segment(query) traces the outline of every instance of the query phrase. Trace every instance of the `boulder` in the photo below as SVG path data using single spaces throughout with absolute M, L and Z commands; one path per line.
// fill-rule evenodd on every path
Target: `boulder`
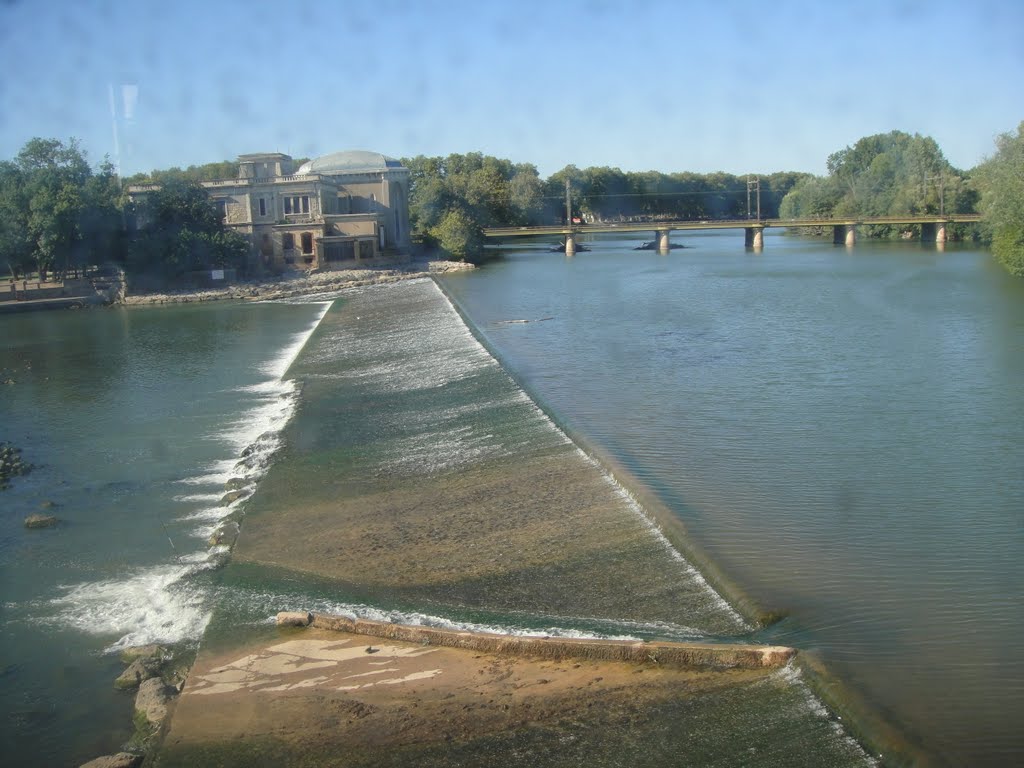
M 276 619 L 277 626 L 293 626 L 304 627 L 309 625 L 312 621 L 312 614 L 308 612 L 294 611 L 278 612 Z
M 101 756 L 81 765 L 80 768 L 137 768 L 143 760 L 143 756 L 126 752 L 122 752 L 114 755 Z
M 144 682 L 157 676 L 159 669 L 159 660 L 151 658 L 136 658 L 128 667 L 114 682 L 114 688 L 121 690 L 129 690 L 139 686 Z
M 120 654 L 120 660 L 127 665 L 139 659 L 144 659 L 161 660 L 166 654 L 166 649 L 162 646 L 154 644 L 148 645 L 129 647 L 122 650 Z
M 224 494 L 220 502 L 222 506 L 226 506 L 240 499 L 244 499 L 250 495 L 249 491 L 245 489 L 236 489 Z
M 150 726 L 158 727 L 167 715 L 167 705 L 172 695 L 176 693 L 175 689 L 168 686 L 159 678 L 150 678 L 142 683 L 136 696 L 134 707 L 137 718 L 143 718 Z
M 24 523 L 25 527 L 30 529 L 55 527 L 59 522 L 57 517 L 51 515 L 33 514 L 25 518 Z
M 238 535 L 240 528 L 237 522 L 229 521 L 219 526 L 210 537 L 208 541 L 209 546 L 231 546 Z

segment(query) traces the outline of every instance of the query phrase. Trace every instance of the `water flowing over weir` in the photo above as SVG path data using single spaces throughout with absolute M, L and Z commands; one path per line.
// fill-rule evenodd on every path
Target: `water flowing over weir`
M 483 348 L 432 280 L 347 291 L 329 310 L 287 374 L 301 384 L 301 404 L 284 432 L 284 446 L 246 507 L 242 530 L 227 568 L 220 575 L 220 598 L 204 644 L 209 652 L 244 644 L 238 633 L 266 634 L 265 619 L 276 610 L 301 609 L 436 626 L 532 635 L 680 640 L 745 638 L 753 629 L 669 543 L 631 495 L 568 438 Z M 686 702 L 666 703 L 645 713 L 644 723 L 624 722 L 570 744 L 563 738 L 549 765 L 581 760 L 608 765 L 677 765 L 682 754 L 690 765 L 864 765 L 872 762 L 811 695 L 794 668 Z M 529 748 L 529 735 L 510 733 L 476 743 L 477 756 L 463 755 L 461 764 L 471 765 Z
M 6 533 L 0 537 L 0 582 L 3 586 L 0 622 L 4 652 L 0 690 L 0 740 L 7 765 L 76 765 L 104 752 L 115 751 L 131 734 L 130 701 L 111 686 L 121 667 L 115 652 L 126 646 L 150 643 L 196 644 L 209 621 L 217 567 L 223 563 L 226 547 L 211 547 L 206 540 L 224 519 L 239 515 L 241 501 L 264 473 L 297 402 L 296 384 L 283 376 L 329 305 L 243 304 L 76 313 L 40 313 L 5 319 L 0 366 L 10 378 L 0 408 L 6 439 L 17 439 L 37 468 L 5 493 L 2 506 Z M 42 506 L 52 510 L 61 523 L 40 536 L 23 529 L 21 520 Z M 230 482 L 237 494 L 225 497 L 225 484 Z

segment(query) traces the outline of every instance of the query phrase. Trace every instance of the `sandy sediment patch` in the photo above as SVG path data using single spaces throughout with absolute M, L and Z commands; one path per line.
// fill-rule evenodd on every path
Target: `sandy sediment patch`
M 549 728 L 568 722 L 576 732 L 628 724 L 648 707 L 669 700 L 707 695 L 724 688 L 744 685 L 770 674 L 768 670 L 706 671 L 583 659 L 549 659 L 500 655 L 309 628 L 280 630 L 274 640 L 217 654 L 201 652 L 178 701 L 169 730 L 155 761 L 159 765 L 184 765 L 190 761 L 216 758 L 223 765 L 245 764 L 255 753 L 290 756 L 286 764 L 359 765 L 376 751 L 429 750 L 439 745 L 467 744 L 499 734 Z

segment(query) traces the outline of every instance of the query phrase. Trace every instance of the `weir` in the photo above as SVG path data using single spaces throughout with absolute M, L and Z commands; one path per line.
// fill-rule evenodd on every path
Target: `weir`
M 284 435 L 288 446 L 247 503 L 240 536 L 224 574 L 225 592 L 173 715 L 158 761 L 162 767 L 212 761 L 235 766 L 274 758 L 328 764 L 379 765 L 383 753 L 396 766 L 443 754 L 462 754 L 461 764 L 482 764 L 515 753 L 538 765 L 580 762 L 638 747 L 697 765 L 711 759 L 744 760 L 750 765 L 863 766 L 865 754 L 807 706 L 808 693 L 789 664 L 793 650 L 742 642 L 753 627 L 720 598 L 667 541 L 642 507 L 604 469 L 569 440 L 469 332 L 436 285 L 423 280 L 352 294 L 331 308 L 289 374 L 302 383 L 302 406 Z M 327 598 L 339 607 L 299 614 L 301 627 L 267 627 L 261 620 L 269 603 L 315 607 Z M 763 760 L 750 758 L 743 735 L 752 723 L 775 723 Z M 432 616 L 404 622 L 390 606 L 429 606 Z M 709 742 L 691 743 L 694 733 L 714 734 Z M 253 609 L 240 595 L 260 595 Z

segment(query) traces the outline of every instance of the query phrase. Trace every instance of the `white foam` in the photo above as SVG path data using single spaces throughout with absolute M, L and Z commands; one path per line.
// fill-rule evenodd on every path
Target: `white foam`
M 222 564 L 228 547 L 216 546 L 178 554 L 177 563 L 157 565 L 137 570 L 122 578 L 83 583 L 64 588 L 64 594 L 50 602 L 57 610 L 55 621 L 90 634 L 119 636 L 108 650 L 151 643 L 172 643 L 199 638 L 210 618 L 208 591 L 189 577 Z M 280 446 L 279 434 L 294 413 L 296 403 L 295 384 L 282 378 L 329 309 L 330 304 L 326 302 L 313 323 L 292 338 L 287 346 L 261 369 L 270 379 L 245 389 L 257 397 L 257 403 L 224 434 L 209 437 L 227 441 L 231 456 L 209 463 L 202 472 L 177 481 L 188 486 L 209 486 L 215 490 L 204 493 L 186 493 L 174 497 L 181 504 L 207 503 L 223 498 L 225 482 L 241 478 L 250 486 L 266 471 L 266 458 Z M 240 499 L 229 504 L 203 507 L 182 516 L 178 520 L 202 523 L 191 531 L 194 537 L 206 539 L 216 530 L 219 522 L 244 501 Z M 249 449 L 247 456 L 241 458 L 242 449 Z
M 51 602 L 58 608 L 57 621 L 88 634 L 119 636 L 118 640 L 109 646 L 109 650 L 152 643 L 174 643 L 198 637 L 208 623 L 210 615 L 204 590 L 187 582 L 186 577 L 211 565 L 207 553 L 203 552 L 198 563 L 155 566 L 141 570 L 125 578 L 87 583 L 67 587 L 64 595 Z
M 273 381 L 283 380 L 288 370 L 301 352 L 308 340 L 330 308 L 332 302 L 326 301 L 322 303 L 320 312 L 312 323 L 304 330 L 293 335 L 291 343 L 282 349 L 278 356 L 261 366 L 261 370 Z
M 174 500 L 178 502 L 207 502 L 218 501 L 224 493 L 218 492 L 216 493 L 194 494 L 188 494 L 175 496 Z

